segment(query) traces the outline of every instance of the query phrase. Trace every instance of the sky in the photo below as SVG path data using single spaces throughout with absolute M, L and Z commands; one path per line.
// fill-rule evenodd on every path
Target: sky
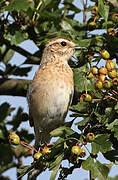
M 28 112 L 28 107 L 27 103 L 26 98 L 22 97 L 15 97 L 1 96 L 0 99 L 0 104 L 7 101 L 13 106 L 11 107 L 16 107 L 18 108 L 19 106 L 23 107 L 25 112 Z M 84 180 L 85 178 L 89 178 L 89 176 L 88 172 L 80 168 L 81 169 L 78 169 L 74 170 L 73 174 L 68 176 L 67 180 L 78 180 L 78 176 L 79 178 L 79 180 Z M 20 44 L 21 47 L 25 49 L 31 53 L 35 53 L 38 49 L 34 43 L 30 40 L 27 40 Z M 11 61 L 11 64 L 20 66 L 25 60 L 25 57 L 24 57 L 17 53 L 15 53 Z M 4 173 L 3 175 L 11 177 L 12 180 L 17 180 L 16 175 L 16 170 L 17 169 L 13 168 Z M 44 171 L 37 179 L 38 180 L 49 180 L 51 172 L 50 173 L 47 169 L 45 173 Z M 32 71 L 29 73 L 27 78 L 31 80 L 33 79 L 34 75 L 38 68 L 37 64 L 32 66 Z M 31 133 L 33 132 L 33 128 L 30 127 L 28 122 L 25 122 L 24 124 L 23 122 L 19 128 L 20 129 L 24 127 L 28 129 Z M 109 176 L 114 177 L 116 174 L 117 176 L 117 167 L 116 165 L 111 168 L 111 170 Z M 24 165 L 28 165 L 33 162 L 33 158 L 23 158 Z M 105 163 L 110 163 L 109 161 L 105 160 L 101 154 L 100 153 L 98 158 L 100 162 Z M 82 8 L 82 6 L 79 2 L 81 1 L 76 0 L 75 3 L 78 7 Z M 23 180 L 25 180 L 27 179 L 27 175 L 26 174 L 23 178 Z M 73 125 L 73 129 L 77 131 L 77 127 Z M 67 161 L 64 161 L 63 164 L 65 166 L 67 165 Z M 69 113 L 66 119 L 70 121 Z M 80 18 L 80 16 L 76 15 L 76 19 Z M 79 117 L 76 121 L 80 121 Z M 90 148 L 90 143 L 88 146 L 89 150 Z M 9 125 L 8 129 L 12 128 Z M 82 21 L 82 17 L 81 19 L 78 21 Z M 26 79 L 26 77 L 22 77 L 25 79 Z M 13 77 L 12 75 L 11 78 Z M 12 115 L 14 114 L 13 112 Z M 9 119 L 10 121 L 10 116 Z M 88 152 L 87 155 L 88 157 Z M 21 78 L 20 76 L 19 78 Z M 15 79 L 15 76 L 14 77 Z

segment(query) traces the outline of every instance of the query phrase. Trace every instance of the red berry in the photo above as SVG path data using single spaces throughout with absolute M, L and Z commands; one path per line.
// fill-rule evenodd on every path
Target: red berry
M 112 81 L 114 85 L 118 85 L 118 78 L 114 78 L 113 80 L 112 78 Z
M 98 69 L 95 65 L 93 68 L 92 66 L 92 73 L 95 75 L 99 74 L 98 73 Z
M 112 13 L 112 19 L 116 24 L 118 21 L 118 13 L 114 13 L 113 15 Z
M 108 71 L 112 71 L 115 67 L 115 63 L 111 60 L 107 60 L 106 65 L 106 67 Z
M 91 11 L 92 14 L 97 14 L 98 12 L 98 7 L 96 6 L 94 6 Z
M 103 66 L 99 69 L 99 73 L 102 74 L 107 75 L 107 73 L 108 73 L 106 68 Z
M 108 75 L 111 79 L 116 78 L 117 74 L 116 70 L 114 68 L 112 71 L 108 72 Z
M 103 86 L 108 89 L 111 87 L 111 82 L 109 80 L 105 80 L 103 83 Z
M 117 32 L 116 29 L 112 28 L 108 28 L 107 31 L 108 34 L 113 36 L 116 35 Z
M 95 84 L 95 87 L 98 89 L 102 89 L 103 87 L 103 83 L 99 80 L 97 80 Z
M 80 102 L 85 101 L 87 102 L 91 102 L 92 100 L 92 99 L 91 95 L 90 95 L 86 93 L 87 94 L 82 94 L 80 98 Z
M 106 75 L 102 74 L 99 75 L 99 80 L 102 82 L 104 82 L 106 78 Z
M 86 156 L 86 151 L 83 149 L 81 149 L 81 152 L 79 156 L 82 158 Z

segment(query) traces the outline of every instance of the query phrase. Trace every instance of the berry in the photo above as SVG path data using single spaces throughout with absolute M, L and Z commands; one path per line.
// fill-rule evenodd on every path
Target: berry
M 111 60 L 107 60 L 106 65 L 106 67 L 108 71 L 112 71 L 115 67 L 115 63 Z
M 20 144 L 20 139 L 18 135 L 16 134 L 12 134 L 12 132 L 9 136 L 9 139 L 10 143 L 14 144 L 12 145 L 16 145 Z
M 98 89 L 102 89 L 103 85 L 103 83 L 99 80 L 97 80 L 95 84 L 95 87 Z
M 104 82 L 106 78 L 106 75 L 102 74 L 99 75 L 99 80 L 102 82 Z
M 92 73 L 95 75 L 99 74 L 98 73 L 98 69 L 95 65 L 93 68 L 92 66 Z
M 108 51 L 104 49 L 104 50 L 101 51 L 101 54 L 102 58 L 107 59 L 111 58 L 110 57 L 110 55 Z
M 42 153 L 38 152 L 36 153 L 35 153 L 33 157 L 34 157 L 35 160 L 37 160 L 41 158 L 42 157 Z
M 85 94 L 85 99 L 83 99 L 87 102 L 90 102 L 92 99 L 91 95 L 87 94 Z
M 92 100 L 92 99 L 91 95 L 90 95 L 86 93 L 87 94 L 82 94 L 80 98 L 80 102 L 85 101 L 87 102 L 91 102 Z
M 108 73 L 106 68 L 103 66 L 99 69 L 99 73 L 102 74 L 107 75 L 107 73 Z
M 112 81 L 114 85 L 118 85 L 118 78 L 114 78 Z
M 95 27 L 96 25 L 97 24 L 93 21 L 89 23 L 90 28 L 91 27 Z
M 108 72 L 108 75 L 111 79 L 116 78 L 117 74 L 116 70 L 114 68 L 112 71 Z
M 107 31 L 108 34 L 113 36 L 116 35 L 117 32 L 116 29 L 112 28 L 108 28 Z
M 79 155 L 81 152 L 81 150 L 79 146 L 77 145 L 76 145 L 72 147 L 71 152 L 74 154 Z
M 112 19 L 116 24 L 118 21 L 118 13 L 114 13 L 113 15 L 112 13 Z
M 89 74 L 87 76 L 88 79 L 92 79 L 94 76 L 92 72 L 89 72 Z
M 91 11 L 92 14 L 97 14 L 98 12 L 98 7 L 96 6 L 94 6 Z
M 94 133 L 89 133 L 86 135 L 86 139 L 89 143 L 90 142 L 94 141 L 95 137 Z
M 44 147 L 42 151 L 43 154 L 46 155 L 50 153 L 51 152 L 50 148 L 46 147 Z
M 108 89 L 111 87 L 111 82 L 109 80 L 105 80 L 103 83 L 103 86 Z
M 80 149 L 81 151 L 80 155 L 78 155 L 82 158 L 86 156 L 86 151 L 84 149 Z

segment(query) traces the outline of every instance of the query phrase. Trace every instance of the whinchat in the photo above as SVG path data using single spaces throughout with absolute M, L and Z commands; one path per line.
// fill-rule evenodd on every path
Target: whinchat
M 39 69 L 36 73 L 31 85 L 30 86 L 28 92 L 28 100 L 29 108 L 30 120 L 30 124 L 34 126 L 35 134 L 36 145 L 38 146 L 40 143 L 45 142 L 49 142 L 50 138 L 50 132 L 56 128 L 62 125 L 63 125 L 65 119 L 70 105 L 72 101 L 74 90 L 73 74 L 72 70 L 68 64 L 69 59 L 71 58 L 74 53 L 77 46 L 77 45 L 70 40 L 65 38 L 60 37 L 56 37 L 56 38 L 51 39 L 46 45 L 43 52 Z

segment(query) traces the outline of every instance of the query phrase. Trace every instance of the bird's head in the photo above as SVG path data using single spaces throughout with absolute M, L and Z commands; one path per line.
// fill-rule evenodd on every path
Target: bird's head
M 48 62 L 53 61 L 53 62 L 57 60 L 61 61 L 62 63 L 62 61 L 67 63 L 68 61 L 72 56 L 76 48 L 78 47 L 77 44 L 76 44 L 70 40 L 65 38 L 59 37 L 57 37 L 52 39 L 46 44 L 43 54 L 43 58 L 42 56 L 43 61 L 47 61 L 45 60 L 48 59 Z

